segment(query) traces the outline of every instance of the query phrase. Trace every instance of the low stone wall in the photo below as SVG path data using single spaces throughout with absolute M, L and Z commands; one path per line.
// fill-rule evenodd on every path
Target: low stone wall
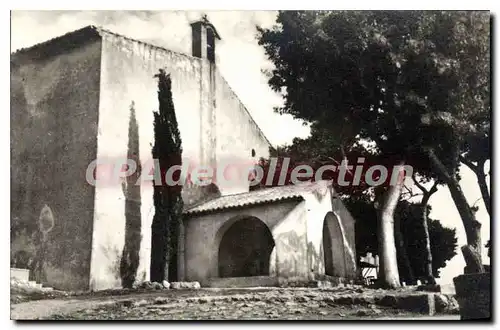
M 205 286 L 215 288 L 237 288 L 260 287 L 286 287 L 319 288 L 332 288 L 350 282 L 343 278 L 328 276 L 323 275 L 323 276 L 315 278 L 314 280 L 305 279 L 301 277 L 289 277 L 261 276 L 239 277 L 211 278 Z
M 465 274 L 454 278 L 454 282 L 456 291 L 456 296 L 460 306 L 460 315 L 463 320 L 488 319 L 491 317 L 491 277 L 490 273 L 477 273 L 475 274 Z
M 217 278 L 213 278 L 209 280 L 207 287 L 218 288 L 233 288 L 256 287 L 263 287 L 278 286 L 279 282 L 277 277 L 267 276 L 254 276 L 250 277 L 239 277 Z

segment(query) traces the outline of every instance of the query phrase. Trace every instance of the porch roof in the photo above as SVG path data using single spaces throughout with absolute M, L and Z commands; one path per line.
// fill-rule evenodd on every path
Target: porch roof
M 189 215 L 204 213 L 209 213 L 227 209 L 240 208 L 255 205 L 280 202 L 287 200 L 303 200 L 305 195 L 311 193 L 323 195 L 326 191 L 327 187 L 331 186 L 329 181 L 324 180 L 319 182 L 303 183 L 293 185 L 281 186 L 261 189 L 243 193 L 222 196 L 192 207 L 184 211 L 184 214 Z

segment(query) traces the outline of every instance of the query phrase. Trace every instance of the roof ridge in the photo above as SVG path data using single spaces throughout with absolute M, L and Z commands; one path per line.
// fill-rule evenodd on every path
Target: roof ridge
M 259 131 L 269 145 L 269 146 L 274 147 L 272 143 L 269 140 L 253 117 L 250 112 L 247 108 L 245 104 L 240 100 L 238 95 L 233 89 L 229 83 L 221 73 L 220 75 L 222 79 L 226 84 L 230 90 L 238 99 L 243 108 L 250 118 L 251 122 L 252 121 Z
M 74 35 L 83 34 L 87 31 L 93 31 L 101 35 L 106 34 L 115 36 L 134 42 L 165 51 L 192 59 L 198 59 L 198 58 L 185 53 L 183 53 L 168 49 L 164 47 L 156 45 L 152 43 L 139 40 L 114 32 L 101 26 L 90 24 L 76 30 L 68 32 L 64 34 L 31 46 L 29 47 L 19 49 L 10 55 L 12 56 L 23 55 L 35 50 L 45 47 Z M 218 68 L 216 71 L 223 81 L 227 86 L 231 93 L 235 95 L 247 115 L 251 121 L 256 127 L 262 137 L 263 137 L 270 147 L 274 147 L 264 132 L 255 120 L 246 106 L 222 74 Z
M 304 195 L 317 193 L 319 189 L 331 187 L 331 180 L 320 180 L 318 181 L 302 182 L 295 184 L 285 185 L 259 189 L 257 190 L 222 196 L 214 198 L 193 206 L 188 209 L 184 210 L 183 214 L 190 215 L 229 209 L 245 207 L 267 203 L 271 203 L 300 198 L 304 199 Z M 269 192 L 274 191 L 273 193 L 264 194 L 263 196 L 254 196 L 261 192 Z M 247 195 L 235 201 L 234 198 L 243 195 Z M 311 190 L 305 189 L 308 186 L 313 188 Z
M 36 44 L 29 47 L 22 48 L 17 50 L 10 55 L 14 55 L 26 53 L 35 49 L 43 47 L 73 35 L 84 32 L 85 30 L 89 30 L 94 31 L 100 34 L 100 35 L 105 34 L 113 35 L 124 39 L 130 41 L 150 46 L 151 47 L 169 52 L 190 58 L 197 58 L 188 54 L 172 50 L 152 43 L 129 37 L 125 35 L 117 33 L 99 25 L 90 24 L 76 30 L 74 30 L 66 33 Z
M 139 43 L 142 44 L 158 49 L 169 52 L 179 55 L 194 59 L 200 59 L 198 58 L 193 56 L 182 52 L 172 50 L 162 46 L 157 45 L 152 43 L 129 37 L 125 35 L 117 33 L 103 27 L 97 27 L 98 31 L 102 32 L 103 33 L 109 34 L 120 37 L 126 40 Z
M 98 32 L 98 27 L 94 25 L 87 25 L 80 28 L 52 38 L 38 43 L 28 47 L 23 47 L 14 51 L 11 55 L 15 55 L 22 54 L 26 53 L 35 49 L 43 47 L 55 42 L 76 34 L 81 33 L 82 33 L 86 30 L 90 30 Z

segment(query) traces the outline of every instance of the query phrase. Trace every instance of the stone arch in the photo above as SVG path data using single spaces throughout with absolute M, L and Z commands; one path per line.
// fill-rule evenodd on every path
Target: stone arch
M 338 217 L 332 212 L 328 212 L 324 218 L 323 227 L 323 250 L 325 270 L 325 274 L 328 275 L 338 277 L 345 277 L 346 273 L 345 256 L 344 243 L 343 236 Z
M 271 232 L 267 225 L 261 220 L 255 217 L 247 216 L 240 216 L 229 220 L 221 227 L 216 237 L 217 259 L 217 271 L 219 277 L 236 277 L 259 276 L 268 276 L 270 269 L 270 262 L 271 254 L 275 246 L 275 243 Z

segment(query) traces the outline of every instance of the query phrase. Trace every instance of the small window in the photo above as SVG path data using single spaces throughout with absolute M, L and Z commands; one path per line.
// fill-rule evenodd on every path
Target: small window
M 252 157 L 255 157 L 256 155 L 255 149 L 252 149 L 251 152 Z

